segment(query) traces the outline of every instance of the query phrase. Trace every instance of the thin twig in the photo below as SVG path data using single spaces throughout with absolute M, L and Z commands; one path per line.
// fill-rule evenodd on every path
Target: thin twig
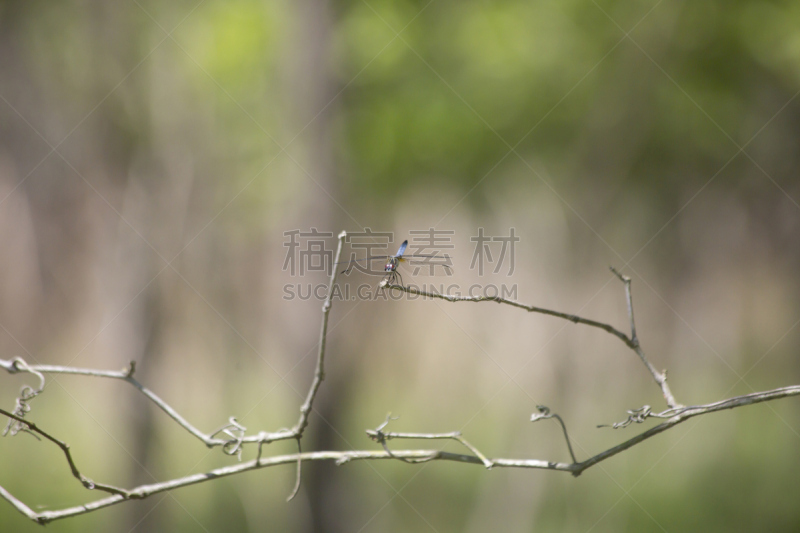
M 327 296 L 322 308 L 323 318 L 320 332 L 319 349 L 315 374 L 310 388 L 305 401 L 301 407 L 300 412 L 300 418 L 291 431 L 293 437 L 301 437 L 308 423 L 308 418 L 310 414 L 316 394 L 325 376 L 324 371 L 325 352 L 328 320 L 330 311 L 332 304 L 332 296 L 338 273 L 338 270 L 335 265 L 339 262 L 344 241 L 347 233 L 343 231 L 338 236 L 339 243 L 335 257 L 329 284 Z
M 450 439 L 458 441 L 478 457 L 487 469 L 491 469 L 493 465 L 492 461 L 490 460 L 475 447 L 468 442 L 458 431 L 447 433 L 418 433 L 396 432 L 383 432 L 383 430 L 392 418 L 388 415 L 386 421 L 377 428 L 373 430 L 366 430 L 366 432 L 372 439 L 381 444 L 388 453 L 392 453 L 388 448 L 385 441 L 395 438 L 400 439 Z
M 27 430 L 38 434 L 57 445 L 63 452 L 69 465 L 71 472 L 75 478 L 79 480 L 85 488 L 91 490 L 95 489 L 122 496 L 126 499 L 130 497 L 129 493 L 123 489 L 108 485 L 95 482 L 82 474 L 78 469 L 72 457 L 68 444 L 54 437 L 40 428 L 34 423 L 0 408 L 0 414 L 6 416 L 20 424 L 24 425 Z
M 663 413 L 670 413 L 670 418 L 665 422 L 648 430 L 577 465 L 574 475 L 578 475 L 588 468 L 674 426 L 694 417 L 733 408 L 800 395 L 800 385 L 786 387 L 734 397 L 709 404 L 676 408 L 667 410 Z
M 631 333 L 630 339 L 632 344 L 632 348 L 650 372 L 656 382 L 660 387 L 665 400 L 670 408 L 678 408 L 682 406 L 675 399 L 668 385 L 666 371 L 660 372 L 652 365 L 646 357 L 639 341 L 636 331 L 631 286 L 631 278 L 623 275 L 612 266 L 610 269 L 615 276 L 624 283 L 628 311 Z
M 2 487 L 0 485 L 0 496 L 7 501 L 21 513 L 30 519 L 41 524 L 47 523 L 37 513 Z
M 129 368 L 118 371 L 91 369 L 53 365 L 28 365 L 26 371 L 16 366 L 18 358 L 14 360 L 6 360 L 0 359 L 0 368 L 4 369 L 11 374 L 28 371 L 40 374 L 52 373 L 57 374 L 78 375 L 116 379 L 129 383 L 150 400 L 182 427 L 209 447 L 224 446 L 231 443 L 231 439 L 221 439 L 212 437 L 217 432 L 210 434 L 203 433 L 184 418 L 173 408 L 152 391 L 145 387 L 134 378 Z M 265 437 L 257 435 L 242 438 L 241 443 L 275 442 L 274 441 L 289 439 L 296 437 L 290 430 L 284 429 L 273 433 L 264 433 Z
M 498 296 L 460 296 L 424 291 L 412 286 L 406 286 L 388 283 L 383 285 L 388 289 L 396 289 L 410 294 L 452 302 L 494 302 L 508 305 L 531 312 L 565 319 L 577 324 L 581 324 L 601 329 L 617 337 L 630 349 L 636 353 L 648 369 L 661 389 L 667 403 L 669 407 L 680 407 L 680 403 L 676 402 L 667 384 L 666 373 L 659 373 L 647 360 L 636 336 L 635 325 L 633 321 L 632 301 L 630 291 L 630 280 L 625 282 L 627 299 L 629 304 L 629 315 L 632 327 L 632 337 L 609 324 L 562 312 L 521 303 Z M 620 275 L 614 270 L 614 274 Z
M 154 484 L 145 485 L 99 500 L 78 506 L 54 511 L 35 512 L 0 486 L 0 497 L 8 501 L 25 516 L 39 523 L 45 523 L 58 519 L 84 514 L 131 499 L 141 499 L 162 492 L 252 470 L 286 464 L 295 464 L 299 461 L 320 461 L 331 460 L 340 465 L 357 460 L 415 459 L 425 461 L 441 460 L 484 465 L 484 461 L 477 456 L 457 454 L 435 450 L 401 450 L 389 452 L 382 450 L 363 450 L 359 451 L 328 451 L 310 452 L 262 458 Z M 546 469 L 567 472 L 577 476 L 587 469 L 690 418 L 727 409 L 800 395 L 800 385 L 792 386 L 735 397 L 709 404 L 682 408 L 667 421 L 620 444 L 579 463 L 564 463 L 533 459 L 508 459 L 500 458 L 490 459 L 493 467 Z
M 561 426 L 563 431 L 570 455 L 574 463 L 578 463 L 569 439 L 566 426 L 562 418 L 557 413 L 551 413 L 549 407 L 542 405 L 537 406 L 540 412 L 539 414 L 533 414 L 531 417 L 531 422 L 535 422 L 539 420 L 553 418 L 557 419 Z
M 52 365 L 27 365 L 22 359 L 6 360 L 0 359 L 0 367 L 10 373 L 29 372 L 38 376 L 42 382 L 40 389 L 44 387 L 43 373 L 67 374 L 118 379 L 129 383 L 154 403 L 182 427 L 209 447 L 221 446 L 225 447 L 235 444 L 237 452 L 243 443 L 262 443 L 295 438 L 301 435 L 308 423 L 308 417 L 311 411 L 314 399 L 324 377 L 324 362 L 328 320 L 333 290 L 338 270 L 333 268 L 327 297 L 323 305 L 323 317 L 320 335 L 319 350 L 315 375 L 305 401 L 301 407 L 300 419 L 293 428 L 270 433 L 263 432 L 258 435 L 228 439 L 213 438 L 217 433 L 230 427 L 230 423 L 210 434 L 206 434 L 194 426 L 167 403 L 133 377 L 136 364 L 132 361 L 129 367 L 120 371 L 114 371 L 80 368 Z M 339 234 L 339 243 L 334 263 L 339 261 L 346 232 Z
M 592 466 L 693 417 L 747 405 L 800 395 L 800 385 L 787 387 L 735 397 L 705 405 L 683 406 L 675 401 L 666 382 L 666 372 L 658 372 L 647 360 L 638 340 L 634 318 L 630 279 L 611 268 L 615 275 L 624 283 L 631 329 L 630 337 L 611 325 L 565 313 L 523 304 L 498 297 L 459 297 L 421 291 L 415 288 L 392 284 L 393 277 L 386 278 L 380 285 L 414 294 L 451 301 L 492 301 L 602 329 L 616 336 L 638 355 L 661 387 L 670 409 L 654 414 L 649 406 L 630 411 L 628 419 L 613 426 L 620 427 L 642 422 L 649 418 L 658 418 L 666 421 L 622 443 L 581 462 L 575 458 L 564 421 L 544 406 L 539 406 L 540 414 L 532 416 L 532 420 L 555 417 L 561 424 L 573 463 L 563 463 L 532 459 L 489 459 L 473 446 L 458 432 L 432 434 L 420 433 L 389 433 L 382 431 L 393 418 L 389 417 L 377 429 L 366 432 L 383 446 L 384 451 L 302 452 L 301 441 L 317 393 L 324 378 L 325 350 L 328 320 L 337 272 L 335 268 L 330 279 L 328 295 L 324 303 L 316 371 L 306 398 L 300 409 L 300 418 L 293 428 L 270 433 L 262 431 L 253 436 L 245 436 L 246 429 L 233 418 L 218 430 L 208 435 L 199 431 L 165 402 L 133 377 L 135 366 L 134 362 L 120 372 L 45 365 L 29 365 L 19 358 L 8 361 L 0 359 L 0 367 L 10 373 L 28 372 L 40 378 L 40 389 L 26 388 L 17 403 L 18 412 L 1 411 L 18 430 L 41 436 L 58 445 L 64 453 L 73 475 L 87 488 L 107 491 L 111 496 L 82 505 L 59 510 L 37 513 L 2 487 L 0 495 L 21 513 L 37 523 L 44 524 L 54 520 L 87 513 L 131 499 L 141 499 L 162 492 L 251 470 L 291 463 L 297 464 L 296 482 L 289 499 L 297 494 L 301 480 L 302 461 L 334 460 L 338 466 L 356 460 L 398 459 L 410 463 L 444 460 L 482 465 L 486 467 L 535 468 L 569 472 L 576 476 Z M 99 484 L 81 474 L 73 460 L 67 444 L 53 437 L 23 417 L 30 409 L 26 402 L 44 390 L 44 373 L 56 373 L 120 379 L 134 386 L 186 430 L 210 447 L 221 446 L 228 453 L 240 456 L 244 443 L 258 443 L 258 454 L 254 460 L 154 484 L 142 485 L 130 490 Z M 414 439 L 453 439 L 465 446 L 473 455 L 457 454 L 434 450 L 389 450 L 387 442 L 391 438 Z M 289 438 L 297 439 L 299 453 L 262 458 L 262 444 Z M 335 262 L 339 261 L 346 233 L 341 232 Z M 221 432 L 231 438 L 221 439 L 215 436 Z
M 296 475 L 296 481 L 292 491 L 289 495 L 286 500 L 288 502 L 292 500 L 296 496 L 299 491 L 301 484 L 302 464 L 302 460 L 301 456 L 302 452 L 301 444 L 301 440 L 299 437 L 297 440 L 298 451 L 298 455 Z
M 524 304 L 498 296 L 458 296 L 433 292 L 424 291 L 412 286 L 407 286 L 392 284 L 385 284 L 386 289 L 396 289 L 407 293 L 435 299 L 439 299 L 451 302 L 494 302 L 508 305 L 525 310 L 529 312 L 537 313 L 564 319 L 577 324 L 581 324 L 601 329 L 617 337 L 625 343 L 632 350 L 634 346 L 628 335 L 608 324 L 588 319 L 575 315 L 544 308 Z
M 17 371 L 30 373 L 39 378 L 39 387 L 35 389 L 27 385 L 23 386 L 17 399 L 13 413 L 22 419 L 31 410 L 30 401 L 43 392 L 46 383 L 43 374 L 33 369 L 19 356 L 10 361 L 10 366 Z M 10 435 L 14 436 L 21 431 L 30 433 L 35 436 L 35 433 L 31 433 L 26 425 L 14 419 L 10 418 L 5 428 L 2 433 L 3 436 Z

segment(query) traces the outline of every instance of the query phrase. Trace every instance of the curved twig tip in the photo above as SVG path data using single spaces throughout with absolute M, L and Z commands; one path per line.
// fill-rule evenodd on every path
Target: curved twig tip
M 631 278 L 620 273 L 615 267 L 611 266 L 609 266 L 610 271 L 619 279 L 624 283 L 629 283 L 631 280 Z

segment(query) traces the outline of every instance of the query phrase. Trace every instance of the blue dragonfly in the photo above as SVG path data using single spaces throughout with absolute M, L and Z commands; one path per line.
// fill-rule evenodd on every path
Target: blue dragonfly
M 402 277 L 397 269 L 400 262 L 408 262 L 415 259 L 433 258 L 446 259 L 448 263 L 437 263 L 449 270 L 449 256 L 443 255 L 405 254 L 408 244 L 408 240 L 404 240 L 395 254 L 387 256 L 385 255 L 373 256 L 360 259 L 354 259 L 346 261 L 341 261 L 335 264 L 346 264 L 349 266 L 341 273 L 348 273 L 357 265 L 362 265 L 368 268 L 374 260 L 385 260 L 383 285 L 390 284 L 399 281 L 402 286 L 403 282 Z

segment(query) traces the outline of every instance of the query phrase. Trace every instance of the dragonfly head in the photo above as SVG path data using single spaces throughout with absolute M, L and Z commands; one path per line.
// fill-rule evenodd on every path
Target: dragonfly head
M 397 266 L 397 262 L 395 258 L 391 258 L 387 263 L 385 266 L 385 272 L 391 272 L 395 271 Z

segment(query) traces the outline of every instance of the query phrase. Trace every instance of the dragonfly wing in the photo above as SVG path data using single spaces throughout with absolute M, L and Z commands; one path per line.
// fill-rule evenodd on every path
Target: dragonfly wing
M 432 255 L 424 254 L 407 254 L 400 259 L 403 261 L 407 261 L 415 259 L 424 258 L 429 258 L 446 260 L 450 260 L 450 256 L 446 254 L 437 255 L 431 254 Z
M 408 240 L 405 240 L 400 246 L 397 252 L 394 257 L 398 258 L 402 257 L 408 245 Z
M 410 254 L 397 259 L 401 262 L 407 262 L 414 265 L 421 266 L 443 266 L 447 271 L 452 271 L 451 263 L 450 262 L 451 256 L 447 254 L 436 255 L 420 254 Z M 427 262 L 422 260 L 424 259 L 433 259 L 440 260 L 435 262 Z M 415 258 L 419 261 L 414 262 Z M 442 260 L 445 262 L 438 262 Z
M 371 261 L 378 260 L 386 260 L 388 256 L 383 255 L 381 256 L 374 256 L 365 258 L 346 260 L 337 262 L 333 264 L 346 264 L 363 263 L 367 263 Z

